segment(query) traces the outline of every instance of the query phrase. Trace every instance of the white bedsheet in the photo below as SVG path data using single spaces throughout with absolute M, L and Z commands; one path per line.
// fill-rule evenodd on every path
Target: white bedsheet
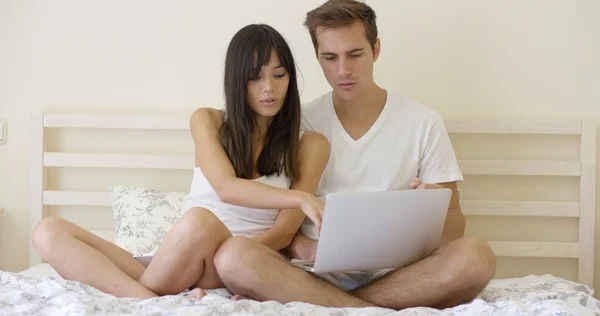
M 420 307 L 399 311 L 377 308 L 354 309 L 350 308 L 338 309 L 321 307 L 303 303 L 282 304 L 275 302 L 259 302 L 248 300 L 234 302 L 230 300 L 228 292 L 224 290 L 212 291 L 201 300 L 188 297 L 185 293 L 174 296 L 168 296 L 145 300 L 116 298 L 81 283 L 63 280 L 47 265 L 41 265 L 20 273 L 0 272 L 0 315 L 249 315 L 411 315 L 415 316 L 428 315 L 578 315 L 600 315 L 600 302 L 593 297 L 593 292 L 589 287 L 548 275 L 527 277 L 514 279 L 493 280 L 477 299 L 470 303 L 446 310 L 438 310 Z

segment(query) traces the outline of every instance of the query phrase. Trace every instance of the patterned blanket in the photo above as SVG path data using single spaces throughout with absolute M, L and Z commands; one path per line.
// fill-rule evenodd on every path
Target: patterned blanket
M 439 310 L 421 307 L 397 311 L 380 308 L 327 308 L 299 302 L 284 304 L 272 301 L 258 302 L 250 300 L 232 301 L 229 294 L 226 290 L 209 291 L 209 295 L 200 300 L 190 297 L 186 293 L 150 299 L 132 299 L 116 298 L 79 282 L 68 281 L 49 276 L 32 276 L 0 271 L 0 315 L 197 315 L 384 315 L 416 315 L 486 315 L 490 316 L 501 315 L 600 315 L 600 302 L 593 297 L 593 290 L 584 285 L 547 275 L 510 279 L 493 280 L 479 296 L 470 303 L 444 310 Z

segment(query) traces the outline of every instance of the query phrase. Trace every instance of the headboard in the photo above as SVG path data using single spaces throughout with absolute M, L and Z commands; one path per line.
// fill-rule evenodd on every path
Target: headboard
M 445 124 L 450 135 L 543 135 L 572 136 L 578 138 L 578 160 L 549 159 L 545 160 L 489 159 L 461 159 L 458 151 L 460 166 L 466 181 L 468 176 L 488 176 L 577 177 L 579 185 L 579 198 L 575 201 L 534 200 L 492 200 L 463 198 L 462 205 L 465 216 L 557 217 L 578 219 L 578 242 L 547 242 L 487 240 L 498 256 L 514 257 L 571 258 L 578 260 L 577 281 L 592 286 L 594 276 L 594 254 L 596 154 L 596 126 L 594 121 L 585 120 L 511 121 L 465 120 L 446 120 Z M 88 129 L 122 131 L 125 140 L 127 130 L 168 131 L 176 130 L 185 131 L 189 129 L 189 117 L 179 116 L 60 114 L 37 113 L 32 116 L 30 187 L 30 229 L 32 230 L 45 215 L 44 209 L 49 206 L 70 206 L 75 207 L 98 206 L 107 207 L 111 205 L 107 190 L 101 191 L 75 190 L 53 190 L 46 187 L 47 168 L 145 169 L 143 171 L 193 170 L 193 155 L 147 153 L 143 154 L 57 152 L 47 150 L 46 140 L 49 129 Z M 41 258 L 30 245 L 30 266 L 41 263 Z M 112 240 L 114 231 L 108 230 L 91 230 L 105 239 Z M 557 153 L 566 150 L 558 145 L 555 149 Z M 463 196 L 468 196 L 468 192 L 463 192 Z

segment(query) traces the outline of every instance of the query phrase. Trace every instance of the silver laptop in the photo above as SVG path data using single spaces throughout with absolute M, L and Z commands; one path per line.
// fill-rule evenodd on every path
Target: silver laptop
M 405 267 L 428 256 L 439 247 L 452 192 L 450 189 L 429 189 L 427 190 L 409 190 L 366 192 L 332 193 L 327 196 L 325 210 L 314 263 L 305 261 L 293 260 L 293 264 L 306 270 L 317 273 L 341 271 L 349 271 Z

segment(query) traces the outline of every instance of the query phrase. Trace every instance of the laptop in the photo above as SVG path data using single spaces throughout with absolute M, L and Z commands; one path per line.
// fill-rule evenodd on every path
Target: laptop
M 451 189 L 441 188 L 442 189 L 333 193 L 327 196 L 323 219 L 314 264 L 312 261 L 292 260 L 292 264 L 310 272 L 318 273 L 377 269 L 400 268 L 421 260 L 428 256 L 440 246 L 443 229 L 452 193 Z

